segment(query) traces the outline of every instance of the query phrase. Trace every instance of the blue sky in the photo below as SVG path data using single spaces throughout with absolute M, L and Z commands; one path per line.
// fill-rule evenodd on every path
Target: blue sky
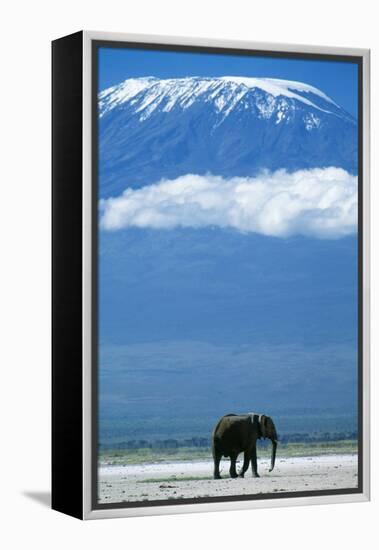
M 292 59 L 195 53 L 113 48 L 99 48 L 99 89 L 102 90 L 131 77 L 154 76 L 160 78 L 170 78 L 190 76 L 214 76 L 231 75 L 278 78 L 301 81 L 317 87 L 331 97 L 342 107 L 353 115 L 357 117 L 358 85 L 358 72 L 357 65 L 353 63 L 343 62 Z

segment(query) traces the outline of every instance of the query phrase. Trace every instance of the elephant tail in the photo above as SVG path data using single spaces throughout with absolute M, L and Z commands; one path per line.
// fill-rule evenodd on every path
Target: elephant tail
M 216 434 L 221 423 L 224 417 L 221 417 L 218 422 L 214 428 L 212 434 L 212 448 L 214 447 L 215 439 Z
M 221 452 L 224 456 L 228 456 L 228 454 L 225 454 L 220 441 L 217 435 L 218 430 L 224 418 L 232 416 L 237 416 L 236 414 L 232 413 L 224 415 L 220 418 L 215 427 L 212 434 L 212 445 L 211 443 L 213 457 L 215 457 L 217 453 Z

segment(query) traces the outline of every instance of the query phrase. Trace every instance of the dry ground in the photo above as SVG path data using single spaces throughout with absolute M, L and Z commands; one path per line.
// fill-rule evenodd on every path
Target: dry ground
M 99 471 L 99 502 L 103 503 L 160 500 L 184 498 L 205 497 L 319 490 L 332 489 L 353 488 L 357 486 L 357 455 L 337 455 L 289 458 L 277 458 L 275 469 L 269 474 L 269 460 L 263 459 L 258 462 L 259 478 L 252 478 L 250 469 L 243 478 L 229 479 L 228 474 L 229 464 L 227 460 L 222 461 L 221 480 L 212 480 L 213 464 L 209 461 L 198 461 L 139 464 L 120 466 L 100 466 Z

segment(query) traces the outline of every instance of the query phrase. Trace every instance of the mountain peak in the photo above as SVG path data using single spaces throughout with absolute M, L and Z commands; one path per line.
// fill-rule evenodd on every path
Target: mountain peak
M 339 107 L 332 99 L 323 92 L 317 88 L 308 84 L 296 81 L 285 80 L 281 79 L 269 78 L 242 77 L 238 76 L 225 76 L 220 79 L 229 82 L 233 82 L 244 85 L 248 88 L 258 88 L 275 97 L 280 95 L 297 99 L 301 101 L 305 99 L 302 95 L 297 94 L 294 92 L 306 93 L 316 95 L 338 107 Z
M 315 110 L 351 119 L 330 97 L 316 87 L 301 82 L 270 78 L 262 78 L 235 76 L 204 77 L 196 76 L 179 78 L 161 79 L 151 76 L 137 78 L 130 78 L 99 93 L 100 118 L 120 105 L 135 106 L 134 111 L 140 114 L 141 122 L 149 117 L 158 107 L 164 112 L 168 112 L 175 107 L 186 109 L 198 101 L 213 104 L 217 112 L 223 111 L 224 118 L 239 104 L 255 97 L 262 111 L 273 113 L 273 99 L 282 113 L 283 107 L 292 108 L 297 104 L 302 104 Z M 285 118 L 280 116 L 276 119 L 280 122 Z
M 252 176 L 265 169 L 272 171 L 284 168 L 290 171 L 330 166 L 339 167 L 356 174 L 357 164 L 357 131 L 355 119 L 321 91 L 307 84 L 284 80 L 233 76 L 211 77 L 196 77 L 161 79 L 151 76 L 130 79 L 99 93 L 100 137 L 100 153 L 103 159 L 101 175 L 108 181 L 103 187 L 107 194 L 124 190 L 128 186 L 134 188 L 165 178 L 175 178 L 182 175 L 211 173 L 225 177 Z

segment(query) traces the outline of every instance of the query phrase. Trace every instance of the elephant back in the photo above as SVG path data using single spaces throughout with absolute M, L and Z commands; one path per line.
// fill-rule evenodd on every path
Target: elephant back
M 236 414 L 232 413 L 225 415 L 220 418 L 215 427 L 213 431 L 213 437 L 216 435 L 225 418 L 231 417 L 233 416 L 237 416 Z

